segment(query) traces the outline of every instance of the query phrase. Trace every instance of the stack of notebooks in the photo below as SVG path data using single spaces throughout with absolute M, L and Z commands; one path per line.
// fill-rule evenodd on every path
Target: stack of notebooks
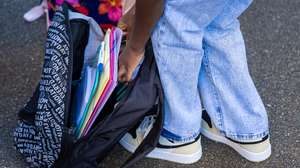
M 95 66 L 89 66 L 84 67 L 84 70 L 80 84 L 76 92 L 75 104 L 76 104 L 73 120 L 75 127 L 75 136 L 79 138 L 86 135 L 100 113 L 108 99 L 117 85 L 117 80 L 118 56 L 121 44 L 122 35 L 122 31 L 117 28 L 107 30 L 103 41 L 99 47 L 97 53 L 96 61 L 97 65 Z

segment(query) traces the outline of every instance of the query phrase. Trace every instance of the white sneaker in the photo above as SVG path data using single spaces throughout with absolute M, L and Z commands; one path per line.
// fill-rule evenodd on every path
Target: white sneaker
M 196 162 L 200 159 L 202 155 L 201 140 L 200 136 L 197 138 L 192 142 L 186 143 L 174 142 L 165 138 L 161 136 L 160 135 L 159 143 L 157 147 L 146 156 L 148 158 L 152 158 L 165 160 L 178 163 L 185 164 L 191 164 Z M 121 139 L 119 143 L 127 150 L 132 153 L 135 151 L 149 132 L 152 126 L 154 121 L 154 117 L 146 117 L 141 124 L 137 129 L 135 133 L 128 133 Z
M 236 142 L 225 137 L 224 137 L 211 121 L 209 118 L 209 120 L 205 119 L 202 119 L 202 123 L 201 134 L 210 139 L 214 141 L 223 143 L 231 147 L 236 151 L 243 157 L 250 161 L 255 162 L 260 162 L 265 160 L 270 157 L 271 153 L 271 146 L 270 141 L 268 137 L 265 138 L 259 142 L 251 143 L 242 143 Z

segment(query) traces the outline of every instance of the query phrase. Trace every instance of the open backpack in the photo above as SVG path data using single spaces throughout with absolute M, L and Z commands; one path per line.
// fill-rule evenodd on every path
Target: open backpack
M 145 53 L 145 57 L 135 78 L 126 85 L 118 83 L 106 102 L 99 115 L 91 126 L 90 130 L 83 136 L 78 139 L 74 134 L 74 126 L 72 122 L 72 117 L 74 117 L 73 108 L 77 106 L 74 97 L 78 96 L 76 90 L 84 77 L 84 70 L 87 64 L 91 62 L 97 54 L 97 49 L 104 39 L 104 35 L 97 23 L 92 18 L 79 13 L 70 11 L 68 5 L 63 4 L 55 13 L 48 31 L 46 43 L 46 47 L 41 79 L 32 96 L 25 106 L 18 113 L 19 121 L 14 133 L 15 148 L 24 156 L 31 167 L 80 168 L 89 168 L 98 167 L 99 163 L 108 155 L 114 145 L 116 145 L 125 134 L 138 126 L 146 116 L 151 115 L 155 116 L 155 122 L 152 128 L 141 144 L 130 157 L 121 167 L 130 167 L 137 161 L 145 156 L 156 147 L 162 129 L 163 121 L 163 94 L 158 71 L 150 41 L 147 45 Z

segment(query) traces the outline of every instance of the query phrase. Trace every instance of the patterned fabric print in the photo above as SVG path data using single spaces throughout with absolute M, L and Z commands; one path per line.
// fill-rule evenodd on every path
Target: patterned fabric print
M 117 24 L 122 15 L 122 5 L 121 0 L 48 0 L 49 16 L 51 21 L 54 11 L 55 11 L 57 6 L 59 6 L 65 2 L 69 4 L 75 11 L 91 17 L 99 24 L 101 28 L 106 29 L 114 27 L 112 26 L 117 26 Z
M 18 126 L 14 132 L 14 136 L 16 147 L 26 158 L 27 162 L 31 163 L 31 167 L 51 167 L 54 163 L 60 153 L 62 136 L 63 136 L 64 120 L 64 114 L 66 110 L 67 94 L 69 86 L 70 74 L 69 66 L 71 63 L 69 38 L 67 34 L 66 16 L 64 15 L 61 7 L 60 7 L 53 18 L 53 22 L 49 28 L 47 38 L 45 60 L 43 68 L 42 77 L 39 84 L 39 94 L 37 106 L 37 110 L 35 116 L 35 122 L 31 124 L 27 122 L 20 120 Z M 25 106 L 30 106 L 31 101 Z
M 121 4 L 121 0 L 102 0 L 103 3 L 100 4 L 98 8 L 98 13 L 103 15 L 106 14 L 107 14 L 109 19 L 114 22 L 117 22 L 121 17 L 122 13 Z

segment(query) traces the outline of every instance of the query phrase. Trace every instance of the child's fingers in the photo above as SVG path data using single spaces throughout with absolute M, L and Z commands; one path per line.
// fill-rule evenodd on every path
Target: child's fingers
M 125 80 L 125 73 L 126 73 L 124 69 L 125 68 L 119 68 L 118 75 L 118 81 L 120 82 L 124 82 Z
M 130 76 L 128 72 L 124 66 L 121 66 L 119 69 L 118 74 L 118 78 L 119 82 L 121 82 L 125 83 L 130 81 Z

